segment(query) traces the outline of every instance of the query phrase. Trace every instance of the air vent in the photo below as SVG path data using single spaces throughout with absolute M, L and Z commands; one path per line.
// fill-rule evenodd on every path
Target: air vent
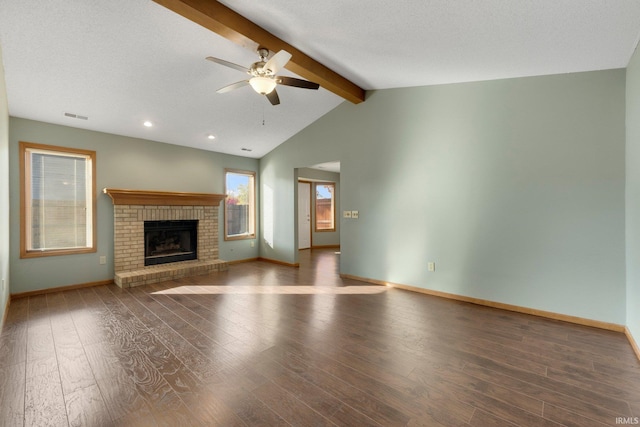
M 74 118 L 82 120 L 88 120 L 88 118 L 89 117 L 76 114 L 70 113 L 65 113 L 63 114 L 67 117 Z

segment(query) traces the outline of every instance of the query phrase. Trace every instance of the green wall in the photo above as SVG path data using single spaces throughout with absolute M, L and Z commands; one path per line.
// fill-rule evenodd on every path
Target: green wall
M 1 328 L 10 291 L 10 275 L 9 258 L 10 254 L 9 237 L 10 232 L 9 221 L 9 176 L 8 172 L 9 168 L 9 137 L 8 133 L 9 119 L 7 96 L 5 83 L 3 62 L 1 48 L 0 50 L 0 328 Z
M 112 279 L 114 275 L 113 266 L 113 206 L 109 197 L 101 193 L 103 187 L 113 188 L 214 193 L 224 193 L 224 168 L 231 168 L 258 171 L 258 160 L 187 148 L 179 146 L 50 124 L 11 117 L 9 124 L 9 148 L 10 162 L 9 175 L 11 226 L 12 233 L 10 238 L 11 256 L 11 293 L 19 293 L 36 290 Z M 98 220 L 97 253 L 76 255 L 23 259 L 19 259 L 19 196 L 18 141 L 23 141 L 93 150 L 97 151 L 97 212 Z M 227 260 L 254 258 L 258 256 L 258 247 L 251 248 L 248 240 L 224 242 L 221 227 L 220 240 L 220 258 Z M 99 265 L 99 258 L 102 254 L 107 257 L 107 265 Z
M 636 49 L 627 68 L 626 79 L 626 243 L 627 303 L 626 310 L 627 316 L 626 323 L 636 342 L 640 344 L 640 52 Z
M 625 70 L 606 71 L 378 91 L 369 94 L 366 102 L 354 105 L 345 102 L 264 157 L 260 163 L 262 186 L 274 194 L 268 208 L 279 213 L 269 224 L 273 238 L 261 244 L 261 256 L 295 263 L 295 168 L 335 160 L 341 161 L 341 209 L 360 210 L 360 220 L 341 220 L 341 272 L 354 275 L 619 324 L 625 324 Z M 436 262 L 436 272 L 427 272 L 428 261 Z

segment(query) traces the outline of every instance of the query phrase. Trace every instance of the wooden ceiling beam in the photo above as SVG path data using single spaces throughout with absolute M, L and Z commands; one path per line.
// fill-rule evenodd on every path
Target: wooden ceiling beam
M 153 1 L 206 28 L 244 47 L 255 51 L 259 46 L 268 48 L 272 52 L 284 50 L 290 53 L 292 57 L 285 68 L 308 80 L 318 83 L 324 88 L 355 104 L 365 101 L 365 91 L 354 83 L 333 71 L 279 38 L 219 2 L 211 0 L 153 0 Z

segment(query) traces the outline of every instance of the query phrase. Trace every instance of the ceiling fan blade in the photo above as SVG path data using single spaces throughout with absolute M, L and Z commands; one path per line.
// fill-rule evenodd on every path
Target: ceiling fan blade
M 277 76 L 276 79 L 278 83 L 283 85 L 301 88 L 317 90 L 320 86 L 319 84 L 305 80 L 284 76 Z
M 269 93 L 265 95 L 273 106 L 281 104 L 280 103 L 279 97 L 275 89 Z
M 234 69 L 247 73 L 251 73 L 249 69 L 243 66 L 233 63 L 217 58 L 209 56 L 204 59 L 208 60 Z
M 215 92 L 220 93 L 224 93 L 250 84 L 248 80 L 244 80 L 222 87 Z
M 274 74 L 276 73 L 285 66 L 287 62 L 291 59 L 292 55 L 284 50 L 280 50 L 279 52 L 275 54 L 272 58 L 267 61 L 263 68 L 269 70 Z

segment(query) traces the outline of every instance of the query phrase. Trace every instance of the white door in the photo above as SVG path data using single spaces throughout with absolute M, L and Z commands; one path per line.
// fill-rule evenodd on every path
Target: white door
M 298 240 L 298 249 L 307 249 L 311 247 L 311 215 L 310 208 L 311 184 L 308 182 L 298 182 Z

